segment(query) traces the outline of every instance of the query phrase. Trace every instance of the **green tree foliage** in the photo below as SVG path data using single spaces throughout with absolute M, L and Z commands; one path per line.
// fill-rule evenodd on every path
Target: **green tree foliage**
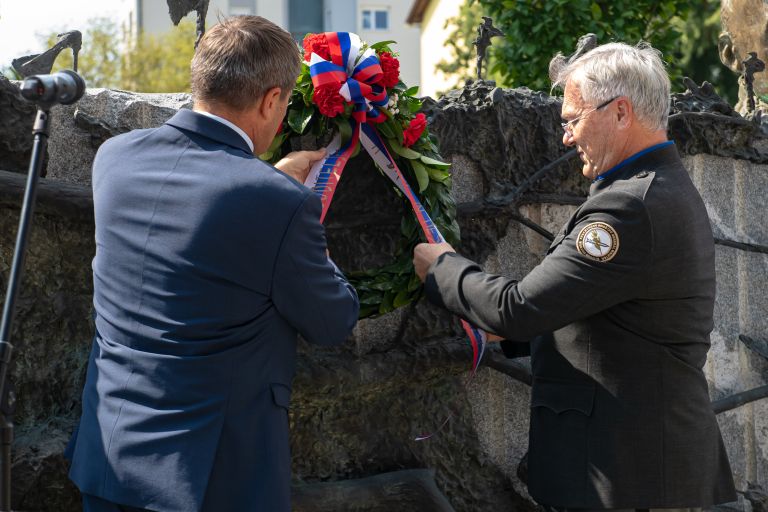
M 680 53 L 672 67 L 679 68 L 681 75 L 689 77 L 699 84 L 703 81 L 708 81 L 714 85 L 718 94 L 734 105 L 738 99 L 738 75 L 721 63 L 718 52 L 718 37 L 721 30 L 720 10 L 721 0 L 697 0 L 692 2 L 690 11 L 685 19 L 678 17 L 672 21 L 677 24 L 682 35 L 680 46 Z
M 436 69 L 446 75 L 452 81 L 447 89 L 462 87 L 467 80 L 476 77 L 476 50 L 472 43 L 476 36 L 476 28 L 482 21 L 483 10 L 480 4 L 471 0 L 467 0 L 461 7 L 458 16 L 447 19 L 444 28 L 452 27 L 451 32 L 444 45 L 448 47 L 452 58 L 448 60 L 442 60 L 436 65 Z M 484 65 L 486 69 L 490 66 Z
M 89 87 L 115 88 L 140 92 L 190 92 L 189 69 L 194 50 L 195 25 L 192 21 L 184 20 L 178 26 L 159 36 L 142 34 L 133 41 L 123 37 L 115 23 L 107 19 L 91 19 L 83 35 L 83 46 L 78 58 L 78 70 L 84 77 Z M 65 49 L 56 61 L 54 71 L 61 69 L 71 69 L 73 64 L 71 51 Z M 43 40 L 42 45 L 47 48 L 53 46 L 57 39 L 56 34 L 52 34 Z
M 191 20 L 183 20 L 180 24 L 161 36 L 152 36 L 142 35 L 131 47 L 125 58 L 121 62 L 121 80 L 123 89 L 139 92 L 190 92 L 190 66 L 194 51 L 194 43 L 196 36 L 196 26 Z
M 88 26 L 83 32 L 83 42 L 81 50 L 78 55 L 78 71 L 83 77 L 89 87 L 120 88 L 120 36 L 117 26 L 107 18 L 95 18 L 88 21 Z M 73 68 L 73 55 L 70 49 L 65 49 L 59 55 L 54 64 L 53 71 Z M 57 34 L 51 34 L 41 42 L 41 51 L 54 45 L 58 39 Z M 70 29 L 59 31 L 63 32 Z
M 716 32 L 719 27 L 719 0 L 467 0 L 471 3 L 478 1 L 485 15 L 492 16 L 495 25 L 505 32 L 505 39 L 495 38 L 489 53 L 491 57 L 491 70 L 506 87 L 526 86 L 536 90 L 549 91 L 548 67 L 550 59 L 558 52 L 566 54 L 572 53 L 580 36 L 590 32 L 596 34 L 599 42 L 621 41 L 633 44 L 641 40 L 647 41 L 663 53 L 675 89 L 679 89 L 679 79 L 686 74 L 696 80 L 731 79 L 724 70 L 717 75 L 717 55 Z M 689 73 L 689 69 L 700 71 L 700 75 Z

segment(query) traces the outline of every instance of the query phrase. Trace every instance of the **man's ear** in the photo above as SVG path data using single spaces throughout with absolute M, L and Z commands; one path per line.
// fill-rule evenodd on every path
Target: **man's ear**
M 731 36 L 728 32 L 722 32 L 719 37 L 718 42 L 718 50 L 721 62 L 732 71 L 739 72 L 743 71 L 741 61 L 735 54 L 733 50 L 733 44 Z
M 621 97 L 616 100 L 617 114 L 617 120 L 621 128 L 629 126 L 633 118 L 633 110 L 631 102 L 625 97 Z
M 273 110 L 278 108 L 281 103 L 282 88 L 274 87 L 267 90 L 263 96 L 259 104 L 259 113 L 266 118 L 271 116 Z

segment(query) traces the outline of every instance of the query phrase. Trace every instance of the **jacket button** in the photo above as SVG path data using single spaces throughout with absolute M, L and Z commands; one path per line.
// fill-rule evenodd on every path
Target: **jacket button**
M 634 177 L 639 178 L 644 178 L 648 176 L 649 175 L 648 171 L 641 171 Z

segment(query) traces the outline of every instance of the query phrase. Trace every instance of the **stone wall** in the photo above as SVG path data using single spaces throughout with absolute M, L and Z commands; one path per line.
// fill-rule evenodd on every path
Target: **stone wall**
M 717 291 L 715 310 L 715 326 L 712 336 L 712 346 L 706 367 L 711 397 L 715 400 L 760 386 L 768 383 L 768 352 L 763 351 L 763 357 L 738 339 L 741 334 L 760 341 L 768 338 L 768 254 L 717 244 L 716 249 Z M 766 194 L 768 190 L 768 165 L 707 155 L 695 155 L 685 159 L 686 167 L 705 201 L 715 237 L 724 240 L 734 240 L 755 246 L 768 246 L 768 226 L 766 222 Z M 725 440 L 738 489 L 744 490 L 749 482 L 756 483 L 768 490 L 768 399 L 764 399 L 721 414 L 718 418 Z
M 335 348 L 301 345 L 291 412 L 295 510 L 343 510 L 338 504 L 331 507 L 330 482 L 378 482 L 368 478 L 408 469 L 432 468 L 437 486 L 457 511 L 535 510 L 522 480 L 527 442 L 529 393 L 525 363 L 510 363 L 492 346 L 479 373 L 468 383 L 470 352 L 455 318 L 423 301 L 382 316 L 360 321 L 347 345 Z M 66 480 L 66 463 L 60 455 L 77 418 L 86 355 L 92 337 L 90 262 L 93 252 L 89 164 L 99 143 L 117 132 L 157 125 L 190 100 L 185 95 L 144 95 L 91 89 L 76 107 L 56 107 L 47 176 L 41 188 L 13 341 L 20 345 L 13 374 L 19 397 L 14 463 L 14 509 L 79 511 L 77 491 Z M 477 83 L 428 108 L 431 130 L 439 137 L 445 157 L 453 161 L 454 189 L 462 232 L 461 252 L 482 263 L 489 270 L 520 279 L 540 261 L 549 241 L 519 221 L 526 218 L 553 232 L 583 199 L 587 185 L 571 162 L 562 163 L 520 197 L 513 194 L 535 171 L 562 155 L 558 100 L 526 90 L 502 90 Z M 768 383 L 768 363 L 738 339 L 741 334 L 757 339 L 767 338 L 766 297 L 768 254 L 753 250 L 768 245 L 763 203 L 768 187 L 765 164 L 701 153 L 685 157 L 685 163 L 705 200 L 717 238 L 742 244 L 717 245 L 718 293 L 713 347 L 706 368 L 713 400 Z M 327 227 L 330 249 L 343 268 L 363 268 L 386 261 L 397 234 L 401 207 L 388 185 L 364 157 L 356 157 L 345 172 Z M 768 399 L 719 415 L 739 490 L 754 482 L 768 489 Z M 0 285 L 5 286 L 16 229 L 23 176 L 0 171 Z M 426 510 L 424 506 L 386 505 L 363 507 L 358 500 L 346 500 L 351 510 Z M 373 199 L 362 222 L 355 194 L 362 189 Z M 430 441 L 414 442 L 413 436 L 436 429 L 449 414 L 453 418 Z M 701 144 L 680 144 L 686 151 Z M 0 170 L 8 157 L 0 153 Z

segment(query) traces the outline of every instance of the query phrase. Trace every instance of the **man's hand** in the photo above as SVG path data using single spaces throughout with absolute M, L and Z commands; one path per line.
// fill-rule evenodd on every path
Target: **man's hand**
M 303 184 L 306 179 L 312 165 L 316 162 L 326 157 L 327 153 L 326 148 L 322 148 L 315 151 L 299 151 L 289 153 L 274 165 L 276 168 L 292 177 Z
M 448 243 L 431 244 L 421 243 L 415 246 L 413 262 L 415 269 L 417 275 L 422 282 L 424 282 L 428 269 L 437 258 L 442 254 L 448 252 L 455 252 L 454 248 Z

